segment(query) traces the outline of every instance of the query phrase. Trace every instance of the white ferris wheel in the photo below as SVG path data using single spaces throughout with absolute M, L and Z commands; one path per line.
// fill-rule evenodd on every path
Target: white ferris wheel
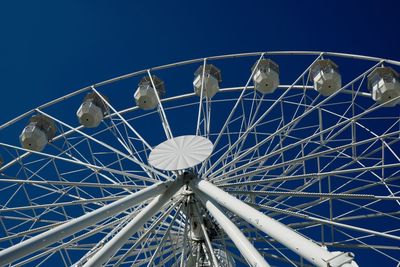
M 142 70 L 88 86 L 38 107 L 0 126 L 0 266 L 7 266 L 243 266 L 313 266 L 336 267 L 366 266 L 371 259 L 385 266 L 400 266 L 400 128 L 400 78 L 397 72 L 400 62 L 380 58 L 328 52 L 281 51 L 224 55 L 185 61 Z

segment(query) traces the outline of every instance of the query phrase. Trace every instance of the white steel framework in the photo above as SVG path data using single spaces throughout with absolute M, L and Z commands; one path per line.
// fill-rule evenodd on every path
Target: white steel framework
M 339 53 L 298 51 L 270 51 L 217 56 L 184 61 L 135 72 L 88 86 L 40 106 L 0 125 L 0 266 L 135 266 L 305 266 L 342 267 L 376 265 L 397 267 L 400 263 L 400 114 L 398 106 L 388 107 L 400 97 L 390 99 L 388 103 L 374 102 L 368 89 L 368 75 L 378 67 L 386 66 L 399 70 L 400 62 L 387 59 Z M 149 156 L 155 147 L 165 141 L 174 142 L 184 135 L 197 135 L 208 139 L 213 145 L 212 154 L 198 165 L 182 170 L 160 170 L 149 164 Z M 34 114 L 44 115 L 55 123 L 58 131 L 41 153 L 20 147 L 17 137 Z M 310 69 L 319 59 L 331 59 L 338 65 L 343 83 L 340 89 L 327 96 L 319 94 L 310 78 Z M 153 110 L 141 110 L 134 105 L 133 92 L 139 80 L 147 75 L 154 89 L 153 74 L 162 78 L 166 85 L 167 99 L 156 94 L 158 106 Z M 90 130 L 80 126 L 74 115 L 86 93 L 94 93 L 103 101 L 108 111 L 99 127 Z M 265 58 L 269 58 L 278 63 L 281 83 L 276 91 L 270 94 L 263 94 L 254 89 L 252 68 Z M 211 98 L 205 97 L 203 79 L 199 96 L 187 89 L 192 85 L 194 69 L 203 66 L 202 78 L 209 63 L 221 69 L 223 79 L 218 93 Z M 188 157 L 197 151 L 187 151 Z

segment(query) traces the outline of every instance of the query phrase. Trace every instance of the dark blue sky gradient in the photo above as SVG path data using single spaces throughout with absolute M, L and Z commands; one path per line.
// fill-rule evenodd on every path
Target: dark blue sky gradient
M 97 82 L 134 71 L 178 61 L 214 55 L 257 51 L 304 50 L 333 51 L 369 55 L 400 60 L 399 15 L 400 1 L 301 1 L 282 0 L 278 1 L 149 1 L 84 1 L 80 0 L 58 1 L 0 1 L 0 112 L 0 125 L 22 113 L 63 95 Z M 72 118 L 76 108 L 70 111 Z M 131 88 L 133 105 L 133 93 L 135 88 Z M 175 95 L 172 91 L 168 96 Z
M 268 50 L 318 50 L 347 52 L 399 59 L 398 16 L 399 9 L 396 1 L 305 1 L 301 5 L 296 1 L 157 1 L 70 1 L 1 1 L 0 6 L 0 23 L 1 31 L 0 54 L 1 95 L 0 99 L 1 115 L 0 124 L 29 109 L 84 86 L 122 74 L 149 67 L 192 58 L 229 53 Z

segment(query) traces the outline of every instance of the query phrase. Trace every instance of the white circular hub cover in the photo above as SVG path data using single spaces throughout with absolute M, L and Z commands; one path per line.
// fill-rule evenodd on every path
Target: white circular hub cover
M 211 155 L 213 148 L 211 141 L 204 137 L 192 135 L 187 135 L 170 139 L 156 146 L 151 152 L 148 160 L 150 165 L 158 169 L 169 171 L 186 169 L 197 165 L 207 159 Z

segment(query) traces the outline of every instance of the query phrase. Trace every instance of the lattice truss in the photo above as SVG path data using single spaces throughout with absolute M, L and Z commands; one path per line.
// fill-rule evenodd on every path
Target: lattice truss
M 376 68 L 390 66 L 396 69 L 400 63 L 382 59 L 343 54 L 312 52 L 270 52 L 221 56 L 176 63 L 126 75 L 87 87 L 34 109 L 1 126 L 0 151 L 3 163 L 0 169 L 0 265 L 21 266 L 97 266 L 254 266 L 351 266 L 364 265 L 372 257 L 387 267 L 400 264 L 399 240 L 400 200 L 399 168 L 400 164 L 400 115 L 398 106 L 387 105 L 400 100 L 400 95 L 384 101 L 372 97 L 373 92 L 368 90 L 368 77 Z M 153 148 L 163 141 L 186 134 L 207 137 L 214 145 L 211 156 L 201 164 L 187 170 L 163 171 L 148 164 L 148 158 Z M 42 151 L 31 150 L 20 145 L 17 137 L 33 115 L 42 115 L 54 123 L 57 132 Z M 339 65 L 343 82 L 338 90 L 326 96 L 317 91 L 309 69 L 317 62 L 327 57 Z M 270 57 L 280 65 L 280 84 L 274 92 L 262 93 L 254 87 L 254 63 Z M 97 128 L 89 128 L 80 125 L 74 114 L 87 93 L 95 94 L 104 106 L 104 117 Z M 138 81 L 147 75 L 149 88 L 157 88 L 152 78 L 154 74 L 165 79 L 166 97 L 155 91 L 156 105 L 153 109 L 142 109 L 133 103 L 133 92 Z M 188 75 L 201 65 L 204 78 L 209 63 L 218 66 L 224 76 L 215 95 L 209 97 L 205 94 L 206 80 L 201 85 L 198 97 L 190 88 L 193 76 Z M 307 243 L 292 243 L 284 238 L 290 233 Z M 268 223 L 271 219 L 283 226 L 283 232 Z M 240 246 L 239 237 L 248 240 Z

